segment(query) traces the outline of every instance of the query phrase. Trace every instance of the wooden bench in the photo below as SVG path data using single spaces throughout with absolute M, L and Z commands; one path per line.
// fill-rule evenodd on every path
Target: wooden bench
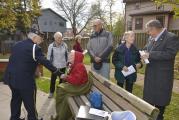
M 114 111 L 122 111 L 129 110 L 135 113 L 137 120 L 154 120 L 156 119 L 159 112 L 159 110 L 138 97 L 117 86 L 117 85 L 109 81 L 103 77 L 98 74 L 94 72 L 90 71 L 89 74 L 89 79 L 93 80 L 93 85 L 91 89 L 91 93 L 93 91 L 97 91 L 101 93 L 102 94 L 103 104 L 103 108 L 104 110 L 109 112 L 110 113 Z M 90 105 L 88 98 L 90 96 L 87 94 L 88 95 L 83 95 L 79 96 L 71 97 L 68 98 L 68 102 L 71 110 L 75 118 L 81 105 Z

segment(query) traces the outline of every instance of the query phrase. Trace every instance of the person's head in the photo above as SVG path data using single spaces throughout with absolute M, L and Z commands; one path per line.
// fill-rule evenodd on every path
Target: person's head
M 123 39 L 126 43 L 133 44 L 135 41 L 135 33 L 132 31 L 128 31 L 124 33 Z
M 68 58 L 68 62 L 72 64 L 82 63 L 84 58 L 84 54 L 83 53 L 72 50 L 69 55 Z
M 163 27 L 159 20 L 150 20 L 146 25 L 147 32 L 150 36 L 154 38 L 157 37 L 158 33 L 159 35 L 161 31 L 162 31 Z
M 99 19 L 97 19 L 93 21 L 93 28 L 95 32 L 100 32 L 103 27 L 103 21 Z
M 38 45 L 42 43 L 43 42 L 43 38 L 41 36 L 31 32 L 29 33 L 28 34 L 28 38 L 32 40 L 33 42 L 34 43 Z
M 75 41 L 79 43 L 81 43 L 82 36 L 80 35 L 78 35 L 75 37 Z
M 61 32 L 56 32 L 54 35 L 54 39 L 57 44 L 60 44 L 62 41 L 62 37 L 63 37 Z
M 75 55 L 75 51 L 73 50 L 72 50 L 69 55 L 68 58 L 68 62 L 72 64 L 74 64 Z

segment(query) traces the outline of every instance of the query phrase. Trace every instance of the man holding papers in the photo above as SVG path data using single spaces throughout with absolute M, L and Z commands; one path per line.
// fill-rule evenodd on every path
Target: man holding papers
M 136 47 L 133 45 L 135 40 L 135 36 L 134 32 L 130 31 L 129 31 L 125 33 L 123 39 L 125 42 L 119 45 L 116 49 L 113 55 L 112 61 L 115 67 L 115 79 L 117 80 L 117 84 L 121 87 L 123 87 L 124 85 L 124 83 L 126 83 L 125 85 L 125 89 L 130 92 L 132 93 L 133 85 L 133 84 L 136 80 L 137 77 L 136 68 L 138 68 L 142 67 L 142 65 L 140 61 L 140 54 Z
M 171 99 L 173 84 L 173 78 L 174 64 L 175 58 L 179 45 L 179 41 L 178 37 L 174 34 L 169 32 L 164 28 L 162 27 L 161 23 L 157 20 L 151 20 L 146 25 L 149 36 L 150 35 L 148 44 L 145 46 L 144 50 L 146 50 L 145 54 L 141 55 L 142 59 L 146 59 L 150 60 L 146 67 L 145 75 L 144 88 L 144 100 L 157 107 L 160 111 L 160 113 L 157 119 L 158 120 L 164 120 L 163 115 L 165 110 L 165 106 L 169 105 Z

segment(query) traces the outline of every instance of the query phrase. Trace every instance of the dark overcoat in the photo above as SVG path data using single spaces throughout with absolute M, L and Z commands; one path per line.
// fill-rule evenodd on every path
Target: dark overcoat
M 165 30 L 156 42 L 152 42 L 150 39 L 149 42 L 145 47 L 145 49 L 149 51 L 149 59 L 150 63 L 148 65 L 147 63 L 145 74 L 144 87 L 144 91 L 143 95 L 144 100 L 154 105 L 163 106 L 169 105 L 171 98 L 173 85 L 174 67 L 175 57 L 177 53 L 179 46 L 179 40 L 177 36 L 175 34 L 168 32 Z

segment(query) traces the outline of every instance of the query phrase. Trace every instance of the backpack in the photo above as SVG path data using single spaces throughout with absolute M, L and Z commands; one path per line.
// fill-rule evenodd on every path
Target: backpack
M 100 109 L 101 111 L 103 103 L 102 98 L 102 96 L 99 92 L 95 91 L 91 93 L 90 92 L 89 98 L 90 104 L 91 102 L 91 107 L 96 109 Z

